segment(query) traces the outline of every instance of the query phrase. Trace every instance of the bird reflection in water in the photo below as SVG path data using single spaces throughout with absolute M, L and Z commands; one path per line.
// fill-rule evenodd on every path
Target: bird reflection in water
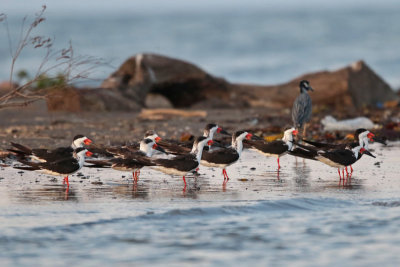
M 294 180 L 297 188 L 304 190 L 304 189 L 308 189 L 311 187 L 310 182 L 310 177 L 311 169 L 304 161 L 302 165 L 303 166 L 299 166 L 296 161 L 293 167 Z

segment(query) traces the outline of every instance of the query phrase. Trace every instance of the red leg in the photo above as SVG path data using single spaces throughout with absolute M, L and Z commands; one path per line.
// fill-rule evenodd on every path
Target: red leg
M 136 182 L 139 180 L 140 170 L 136 170 L 135 174 L 136 172 Z
M 338 169 L 338 173 L 340 178 L 339 183 L 340 186 L 341 182 L 342 178 L 340 173 L 340 169 Z
M 343 183 L 343 187 L 344 185 L 345 181 L 344 177 L 345 179 L 344 173 L 345 169 L 344 171 L 344 167 L 342 170 L 343 181 L 342 179 Z
M 194 171 L 198 172 L 199 170 L 199 168 L 195 168 L 197 169 Z
M 350 164 L 351 173 L 353 173 L 353 169 L 351 165 Z
M 281 168 L 280 163 L 280 158 L 278 156 L 277 160 L 278 164 L 278 169 L 280 169 Z
M 69 183 L 68 176 L 64 177 L 64 179 L 63 184 L 67 184 L 68 188 L 69 187 Z
M 224 182 L 225 186 L 226 184 L 229 180 L 228 174 L 227 173 L 225 169 L 223 169 L 224 178 Z
M 183 176 L 184 187 L 183 190 L 185 193 L 186 189 L 186 185 L 187 187 L 185 176 Z
M 65 191 L 64 198 L 64 200 L 68 200 L 69 194 L 69 186 L 68 186 Z

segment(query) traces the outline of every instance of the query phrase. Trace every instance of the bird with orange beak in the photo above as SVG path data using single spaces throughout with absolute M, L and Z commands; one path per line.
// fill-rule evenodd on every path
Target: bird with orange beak
M 278 170 L 281 168 L 280 163 L 280 157 L 284 155 L 293 149 L 294 138 L 292 137 L 297 135 L 299 131 L 294 128 L 291 128 L 284 131 L 284 135 L 281 140 L 277 140 L 270 142 L 265 142 L 264 140 L 252 141 L 247 141 L 251 146 L 255 150 L 260 153 L 266 156 L 273 156 L 277 157 L 278 166 Z

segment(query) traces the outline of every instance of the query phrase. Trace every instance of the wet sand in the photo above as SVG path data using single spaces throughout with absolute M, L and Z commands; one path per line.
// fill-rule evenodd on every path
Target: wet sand
M 400 259 L 396 252 L 399 242 L 400 180 L 398 179 L 400 142 L 392 142 L 387 146 L 372 144 L 372 151 L 378 158 L 365 156 L 353 166 L 355 170 L 350 181 L 340 185 L 337 170 L 318 162 L 298 159 L 288 155 L 281 158 L 282 167 L 278 174 L 276 158 L 267 158 L 253 151 L 245 150 L 240 161 L 227 169 L 230 179 L 226 187 L 222 187 L 223 177 L 221 169 L 201 167 L 199 176 L 188 176 L 186 191 L 181 177 L 172 177 L 148 168 L 142 169 L 139 182 L 135 185 L 132 181 L 132 174 L 108 169 L 84 168 L 77 174 L 70 176 L 70 188 L 62 184 L 62 178 L 0 166 L 0 262 L 2 266 L 31 265 L 33 261 L 39 265 L 64 266 L 75 264 L 91 266 L 101 264 L 122 266 L 129 265 L 177 266 L 198 265 L 238 265 L 242 262 L 259 265 L 334 266 L 350 265 L 355 266 L 396 266 Z M 137 140 L 149 128 L 157 129 L 161 136 L 179 137 L 183 131 L 200 133 L 206 122 L 217 121 L 229 130 L 244 128 L 264 128 L 272 125 L 267 115 L 255 110 L 226 112 L 214 110 L 206 118 L 176 119 L 165 121 L 139 121 L 132 113 L 92 114 L 34 114 L 29 118 L 23 115 L 1 120 L 2 149 L 7 148 L 9 141 L 17 140 L 26 145 L 52 147 L 69 144 L 71 136 L 77 133 L 87 134 L 98 143 L 117 144 L 129 140 Z
M 184 192 L 181 177 L 173 177 L 148 169 L 143 169 L 137 186 L 133 184 L 131 174 L 112 170 L 83 168 L 79 174 L 71 176 L 69 191 L 62 183 L 62 179 L 32 172 L 23 172 L 9 167 L 1 168 L 0 191 L 1 230 L 0 239 L 0 262 L 4 265 L 29 265 L 34 259 L 38 264 L 67 266 L 71 264 L 94 265 L 98 264 L 135 265 L 166 265 L 181 266 L 189 264 L 208 265 L 217 265 L 223 262 L 236 266 L 241 261 L 251 264 L 264 265 L 335 266 L 340 265 L 371 266 L 382 263 L 389 267 L 400 259 L 395 252 L 396 246 L 400 241 L 399 231 L 400 188 L 398 158 L 400 143 L 391 143 L 386 148 L 374 143 L 372 147 L 377 158 L 364 157 L 354 165 L 355 170 L 350 182 L 340 185 L 336 170 L 317 162 L 300 160 L 288 155 L 281 158 L 282 167 L 278 178 L 276 158 L 266 158 L 256 152 L 246 150 L 241 161 L 227 169 L 231 178 L 226 188 L 222 187 L 222 170 L 202 167 L 198 177 L 188 176 L 188 188 Z

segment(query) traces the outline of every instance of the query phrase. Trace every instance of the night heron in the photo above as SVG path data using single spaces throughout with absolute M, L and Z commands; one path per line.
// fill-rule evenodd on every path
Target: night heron
M 305 137 L 306 127 L 306 123 L 310 121 L 311 117 L 312 109 L 312 102 L 310 97 L 307 92 L 309 90 L 314 91 L 307 80 L 302 80 L 299 85 L 300 89 L 300 94 L 295 100 L 293 104 L 292 111 L 292 116 L 293 124 L 296 129 L 300 129 L 304 126 L 303 136 L 301 137 Z

